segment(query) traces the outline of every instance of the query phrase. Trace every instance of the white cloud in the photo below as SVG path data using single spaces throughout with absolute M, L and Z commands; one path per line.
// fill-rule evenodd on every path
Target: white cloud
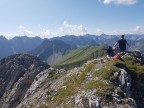
M 111 3 L 125 5 L 130 5 L 134 4 L 139 0 L 97 0 L 100 2 L 101 1 L 105 4 L 110 4 Z
M 59 27 L 59 31 L 62 33 L 64 33 L 64 28 L 63 27 Z
M 142 29 L 142 27 L 141 26 L 137 26 L 132 30 L 136 33 L 140 33 Z
M 25 36 L 29 36 L 33 35 L 33 32 L 28 30 L 23 26 L 22 27 L 20 24 L 19 29 L 23 31 L 21 32 L 23 32 Z
M 144 34 L 144 27 L 142 26 L 136 26 L 135 28 L 131 30 L 133 34 Z
M 19 26 L 19 29 L 23 31 L 21 32 L 25 33 L 23 34 L 29 37 L 33 37 L 38 36 L 42 38 L 49 38 L 54 37 L 55 33 L 48 29 L 42 28 L 41 25 L 38 25 L 38 27 L 42 30 L 40 32 L 36 33 L 34 33 L 26 28 L 27 27 L 21 26 Z
M 63 26 L 59 28 L 60 32 L 68 35 L 83 35 L 87 33 L 87 28 L 82 25 L 75 25 L 77 24 L 73 25 L 72 25 L 68 23 L 65 21 L 63 22 Z
M 42 38 L 49 38 L 54 37 L 55 34 L 53 34 L 55 33 L 48 29 L 43 29 L 43 31 L 37 35 L 40 36 Z

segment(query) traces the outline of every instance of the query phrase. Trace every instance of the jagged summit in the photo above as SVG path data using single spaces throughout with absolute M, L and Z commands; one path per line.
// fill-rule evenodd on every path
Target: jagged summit
M 45 69 L 49 67 L 46 63 L 41 62 L 38 58 L 27 54 L 15 54 L 17 55 L 10 56 L 1 60 L 0 61 L 0 104 L 2 108 L 11 108 L 16 107 L 19 102 L 21 101 L 25 94 L 25 93 L 29 87 L 32 83 L 36 75 Z
M 46 66 L 45 63 L 41 62 L 40 59 L 34 56 L 27 54 L 14 54 L 16 55 L 9 56 L 0 60 L 0 65 L 7 65 L 8 63 L 8 66 L 18 65 L 22 66 L 26 68 L 29 68 L 32 64 L 36 66 L 43 65 L 41 66 Z

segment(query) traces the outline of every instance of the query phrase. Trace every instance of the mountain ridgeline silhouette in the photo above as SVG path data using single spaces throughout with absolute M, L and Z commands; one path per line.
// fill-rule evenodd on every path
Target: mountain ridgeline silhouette
M 108 46 L 108 45 L 112 46 L 120 37 L 117 35 L 109 35 L 103 34 L 99 36 L 87 34 L 83 36 L 76 36 L 72 35 L 68 36 L 69 35 L 59 37 L 55 37 L 50 39 L 42 39 L 38 37 L 34 37 L 32 38 L 24 36 L 20 37 L 15 37 L 9 40 L 2 36 L 0 36 L 0 58 L 2 58 L 13 54 L 24 53 L 29 53 L 37 56 L 41 58 L 40 59 L 45 61 L 49 63 L 50 65 L 54 65 L 56 64 L 64 58 L 63 56 L 71 50 L 79 48 L 81 48 L 89 46 Z M 126 39 L 127 39 L 131 46 L 132 50 L 140 50 L 143 54 L 144 52 L 144 48 L 143 50 L 144 42 L 143 44 L 144 35 L 139 35 L 131 34 L 133 35 L 128 34 L 127 36 L 126 34 Z
M 43 41 L 44 40 L 38 37 L 34 37 L 20 36 L 15 37 L 9 40 L 4 37 L 5 36 L 0 36 L 0 58 L 6 57 L 10 55 L 21 53 L 27 53 L 27 52 L 32 50 L 40 45 Z

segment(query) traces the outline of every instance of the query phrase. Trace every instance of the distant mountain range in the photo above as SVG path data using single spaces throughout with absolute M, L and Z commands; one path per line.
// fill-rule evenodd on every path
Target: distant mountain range
M 65 35 L 67 36 L 57 37 L 52 38 L 52 40 L 56 39 L 59 40 L 64 41 L 64 42 L 72 45 L 76 45 L 78 47 L 91 46 L 106 45 L 114 45 L 115 42 L 119 39 L 120 39 L 120 36 L 116 35 L 110 35 L 102 34 L 99 36 L 87 34 L 83 36 Z M 144 39 L 144 35 L 128 34 L 124 37 L 132 44 L 132 45 L 136 42 L 142 39 Z
M 98 36 L 87 34 L 88 35 L 80 36 L 73 36 L 75 35 L 68 36 L 56 37 L 49 39 L 45 40 L 40 46 L 30 52 L 30 54 L 32 54 L 39 57 L 41 59 L 47 62 L 48 64 L 53 65 L 54 65 L 65 59 L 65 57 L 71 53 L 71 50 L 76 49 L 78 49 L 80 51 L 85 48 L 83 47 L 94 46 L 109 46 L 107 45 L 113 46 L 118 39 L 120 39 L 120 37 L 119 36 L 111 35 L 107 35 L 103 34 L 99 36 Z M 132 47 L 132 50 L 135 50 L 136 48 L 135 46 L 137 45 L 138 46 L 137 49 L 141 50 L 139 49 L 141 48 L 140 45 L 142 46 L 144 43 L 140 40 L 144 39 L 144 35 L 126 35 L 126 38 L 128 42 L 129 42 Z M 138 42 L 139 44 L 139 45 L 137 44 Z M 90 53 L 92 53 L 91 50 Z M 143 51 L 142 49 L 141 51 Z M 84 52 L 83 50 L 82 52 Z
M 39 57 L 41 59 L 48 62 L 51 65 L 53 65 L 57 63 L 62 60 L 63 60 L 64 55 L 70 51 L 71 50 L 84 47 L 91 46 L 105 46 L 109 45 L 112 46 L 119 38 L 120 40 L 120 36 L 114 35 L 109 35 L 103 34 L 99 36 L 87 34 L 83 36 L 65 35 L 67 36 L 56 37 L 49 39 L 42 39 L 38 37 L 35 37 L 31 38 L 26 36 L 18 37 L 14 37 L 14 38 L 9 40 L 4 37 L 5 36 L 0 36 L 0 58 L 2 58 L 13 54 L 22 53 L 29 53 Z M 135 49 L 138 50 L 140 50 L 143 54 L 144 52 L 144 47 L 143 49 L 144 43 L 144 35 L 128 34 L 127 33 L 126 38 L 131 45 L 134 51 Z
M 25 36 L 15 37 L 9 40 L 4 37 L 5 36 L 0 36 L 0 58 L 1 58 L 11 55 L 19 53 L 25 53 L 36 48 L 37 47 L 43 42 L 43 39 L 42 39 L 38 37 L 29 37 Z

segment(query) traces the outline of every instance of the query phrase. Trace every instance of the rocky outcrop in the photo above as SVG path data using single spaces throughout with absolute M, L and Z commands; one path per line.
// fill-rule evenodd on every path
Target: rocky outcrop
M 112 102 L 110 103 L 105 101 L 104 97 L 102 96 L 97 95 L 97 93 L 98 89 L 88 89 L 90 90 L 80 92 L 70 98 L 74 98 L 75 102 L 75 104 L 74 102 L 76 108 L 86 108 L 84 107 L 93 108 L 126 108 L 124 107 L 133 108 L 137 108 L 137 105 L 134 99 L 132 98 L 130 98 L 132 92 L 131 89 L 132 89 L 131 86 L 131 76 L 127 73 L 125 69 L 119 69 L 119 71 L 114 73 L 114 77 L 115 77 L 118 79 L 113 82 L 114 83 L 117 85 L 114 91 L 109 94 L 107 94 L 106 98 L 110 101 Z M 122 90 L 120 95 L 119 90 Z
M 131 75 L 126 72 L 125 68 L 123 69 L 119 69 L 119 71 L 114 73 L 113 76 L 115 78 L 110 81 L 115 84 L 117 86 L 122 90 L 124 91 L 122 92 L 126 92 L 125 93 L 129 98 L 131 96 L 132 90 L 131 91 L 132 80 Z
M 99 96 L 96 94 L 96 90 L 95 89 L 93 90 L 89 90 L 85 92 L 84 91 L 74 96 L 75 102 L 75 107 L 78 108 L 126 108 L 124 107 L 129 108 L 137 108 L 137 105 L 134 99 L 130 98 L 119 99 L 114 96 L 112 96 L 113 100 L 113 103 L 106 103 L 103 99 L 103 97 Z
M 48 68 L 50 69 L 47 69 L 38 74 L 35 78 L 33 82 L 25 94 L 24 98 L 23 99 L 19 105 L 18 104 L 17 108 L 25 108 L 30 107 L 28 108 L 34 107 L 38 107 L 43 104 L 45 104 L 47 107 L 47 100 L 49 97 L 49 88 L 50 86 L 53 82 L 51 78 L 52 78 L 54 74 L 56 74 L 64 72 L 64 70 L 57 70 L 53 68 Z
M 18 54 L 16 55 L 10 56 L 1 60 L 0 63 L 0 104 L 2 108 L 15 108 L 21 101 L 24 98 L 25 94 L 31 85 L 37 74 L 49 67 L 46 63 L 41 62 L 37 57 L 34 57 L 30 55 L 24 54 Z

